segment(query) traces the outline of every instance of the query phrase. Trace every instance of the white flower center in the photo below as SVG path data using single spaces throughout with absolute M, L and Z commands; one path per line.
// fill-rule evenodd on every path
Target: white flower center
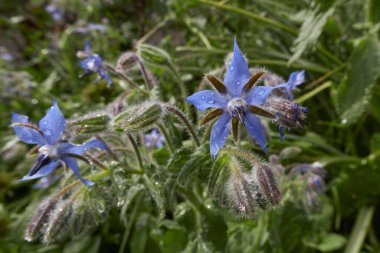
M 57 159 L 59 158 L 58 149 L 57 145 L 53 146 L 47 145 L 43 145 L 45 146 L 40 147 L 38 151 L 38 152 L 42 154 L 47 155 L 52 159 Z
M 242 98 L 234 98 L 230 100 L 227 105 L 227 109 L 232 117 L 237 118 L 238 118 L 241 123 L 244 123 L 244 118 L 246 114 L 246 110 L 248 105 L 246 101 Z

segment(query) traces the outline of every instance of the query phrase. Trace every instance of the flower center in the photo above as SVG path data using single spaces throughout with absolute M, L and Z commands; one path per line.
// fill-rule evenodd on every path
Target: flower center
M 45 146 L 40 147 L 38 151 L 40 153 L 48 156 L 53 159 L 57 159 L 59 158 L 58 149 L 57 145 L 53 146 L 47 145 L 43 145 Z
M 246 114 L 246 112 L 247 104 L 245 100 L 241 98 L 234 98 L 230 100 L 227 105 L 227 109 L 232 117 L 239 119 L 240 123 L 244 123 L 244 118 Z

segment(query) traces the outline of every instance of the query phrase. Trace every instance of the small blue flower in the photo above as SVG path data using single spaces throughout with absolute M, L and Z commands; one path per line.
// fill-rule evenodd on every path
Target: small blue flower
M 52 107 L 48 110 L 46 114 L 39 122 L 38 126 L 29 123 L 27 116 L 17 114 L 13 112 L 12 119 L 12 126 L 16 134 L 20 140 L 28 144 L 37 144 L 41 146 L 38 148 L 39 155 L 28 173 L 20 181 L 40 178 L 48 175 L 60 166 L 64 165 L 70 168 L 79 179 L 85 184 L 89 186 L 94 184 L 93 182 L 86 180 L 80 175 L 78 165 L 76 158 L 80 157 L 91 148 L 99 148 L 107 151 L 107 146 L 101 141 L 96 139 L 87 142 L 81 145 L 78 145 L 62 140 L 63 133 L 65 128 L 65 119 L 54 99 Z
M 163 141 L 165 140 L 163 135 L 159 133 L 157 129 L 155 128 L 149 133 L 144 135 L 145 141 L 145 146 L 148 147 L 152 147 L 161 148 L 163 145 Z
M 90 49 L 90 45 L 88 41 L 86 41 L 85 44 L 84 55 L 87 57 L 79 63 L 81 67 L 85 71 L 84 75 L 91 73 L 98 73 L 100 77 L 94 82 L 96 82 L 102 79 L 106 80 L 108 85 L 112 84 L 110 77 L 104 68 L 102 58 L 97 54 L 95 54 L 91 53 Z
M 199 110 L 203 111 L 209 108 L 214 108 L 216 109 L 207 114 L 203 121 L 206 122 L 218 116 L 221 116 L 216 122 L 211 130 L 210 143 L 210 151 L 213 158 L 215 157 L 219 150 L 226 142 L 229 131 L 229 124 L 232 120 L 232 129 L 235 136 L 239 122 L 244 124 L 249 133 L 266 153 L 266 142 L 264 130 L 259 118 L 255 114 L 271 118 L 275 118 L 276 116 L 266 111 L 261 107 L 274 89 L 283 88 L 290 92 L 303 81 L 303 71 L 297 72 L 292 74 L 288 82 L 271 87 L 267 86 L 254 86 L 259 79 L 264 75 L 264 72 L 259 72 L 252 76 L 250 74 L 247 63 L 239 48 L 235 37 L 234 44 L 234 50 L 231 62 L 227 67 L 223 83 L 214 76 L 206 75 L 207 78 L 217 91 L 209 90 L 200 91 L 186 98 L 186 101 L 194 105 Z
M 64 13 L 62 9 L 55 3 L 50 3 L 45 7 L 45 11 L 51 15 L 52 19 L 56 22 L 62 22 L 64 18 Z

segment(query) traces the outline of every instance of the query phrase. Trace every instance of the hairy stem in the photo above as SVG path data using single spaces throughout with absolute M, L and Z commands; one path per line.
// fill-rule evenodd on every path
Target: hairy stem
M 168 131 L 167 133 L 166 129 L 162 123 L 156 123 L 156 124 L 160 131 L 164 136 L 167 144 L 169 148 L 169 151 L 173 154 L 175 152 L 173 144 L 171 138 L 169 136 Z
M 180 110 L 173 106 L 168 104 L 162 104 L 163 107 L 169 112 L 173 114 L 179 118 L 184 124 L 188 130 L 196 146 L 198 147 L 200 146 L 200 142 L 197 135 L 195 130 L 191 124 L 189 120 L 185 115 L 185 114 L 180 111 Z
M 132 135 L 128 133 L 128 138 L 131 143 L 135 153 L 136 157 L 137 158 L 140 169 L 141 169 L 145 168 L 143 166 L 142 158 L 140 153 L 136 142 Z

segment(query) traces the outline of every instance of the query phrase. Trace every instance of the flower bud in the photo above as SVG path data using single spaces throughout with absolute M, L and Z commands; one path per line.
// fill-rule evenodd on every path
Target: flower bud
M 149 103 L 137 106 L 130 107 L 116 116 L 111 122 L 111 129 L 117 132 L 123 132 L 127 131 L 131 132 L 143 130 L 151 126 L 158 121 L 161 117 L 163 113 L 162 106 L 158 103 L 153 103 Z
M 251 217 L 254 215 L 256 204 L 256 193 L 255 188 L 252 182 L 251 176 L 245 173 L 241 172 L 240 167 L 239 169 L 236 163 L 231 165 L 233 167 L 232 170 L 231 176 L 228 181 L 226 191 L 227 189 L 228 199 L 230 203 L 235 209 L 238 213 L 242 215 L 247 217 Z
M 91 113 L 73 120 L 68 123 L 69 127 L 70 128 L 74 131 L 78 133 L 84 134 L 85 133 L 94 133 L 103 131 L 107 129 L 108 124 L 111 119 L 110 115 L 104 112 L 94 112 L 96 113 Z
M 35 240 L 40 236 L 45 225 L 48 220 L 50 215 L 54 209 L 59 200 L 59 198 L 55 196 L 51 197 L 49 197 L 42 202 L 37 208 L 33 215 L 31 220 L 27 227 L 25 234 L 25 240 L 30 242 Z
M 126 70 L 132 68 L 139 60 L 139 58 L 137 54 L 133 52 L 124 52 L 119 58 L 116 65 L 116 69 L 121 70 Z
M 138 47 L 138 53 L 141 57 L 144 60 L 149 63 L 156 65 L 170 65 L 171 61 L 170 57 L 167 52 L 161 49 L 151 45 L 144 44 L 140 44 Z
M 273 96 L 267 98 L 264 104 L 264 109 L 276 116 L 275 117 L 274 121 L 281 126 L 291 128 L 297 127 L 301 128 L 305 125 L 306 121 L 306 117 L 305 113 L 307 112 L 307 108 L 300 105 L 291 101 L 291 100 Z
M 280 199 L 280 192 L 277 186 L 277 184 L 270 167 L 266 166 L 268 165 L 261 164 L 256 168 L 257 169 L 252 171 L 256 173 L 256 179 L 260 190 L 262 194 L 271 204 L 276 205 L 279 203 Z
M 69 222 L 72 212 L 72 200 L 66 200 L 61 202 L 60 202 L 52 212 L 49 220 L 47 224 L 47 227 L 44 233 L 43 240 L 44 243 L 49 244 L 62 240 L 68 233 Z

